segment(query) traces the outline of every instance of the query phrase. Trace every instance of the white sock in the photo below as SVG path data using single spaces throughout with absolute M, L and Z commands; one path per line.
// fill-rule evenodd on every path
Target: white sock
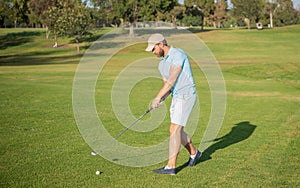
M 169 169 L 173 169 L 171 168 L 167 165 L 163 168 L 167 170 Z
M 194 155 L 190 155 L 190 158 L 195 159 L 195 158 L 197 154 L 197 151 Z

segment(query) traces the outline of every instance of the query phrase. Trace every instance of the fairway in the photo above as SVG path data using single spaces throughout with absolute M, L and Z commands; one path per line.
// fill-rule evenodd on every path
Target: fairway
M 82 137 L 75 121 L 72 103 L 72 95 L 73 81 L 77 67 L 85 51 L 94 40 L 111 30 L 107 29 L 96 31 L 94 37 L 85 39 L 81 46 L 81 54 L 77 54 L 74 42 L 68 38 L 59 39 L 61 47 L 52 49 L 53 41 L 45 39 L 45 31 L 40 29 L 0 29 L 0 122 L 1 160 L 0 187 L 300 187 L 300 52 L 300 25 L 261 30 L 246 30 L 242 29 L 222 30 L 193 31 L 210 49 L 219 63 L 225 80 L 227 97 L 225 118 L 218 136 L 204 152 L 198 164 L 194 167 L 180 168 L 178 174 L 171 176 L 155 174 L 152 170 L 163 166 L 166 162 L 146 167 L 134 167 L 122 166 L 98 156 L 90 156 L 91 149 Z M 99 117 L 107 130 L 114 138 L 124 129 L 115 115 L 111 103 L 111 90 L 117 75 L 130 63 L 146 57 L 153 57 L 153 54 L 145 52 L 146 38 L 144 43 L 129 46 L 121 50 L 109 60 L 98 79 L 95 90 L 95 103 Z M 197 128 L 192 138 L 196 146 L 200 145 L 211 111 L 211 93 L 205 76 L 199 67 L 192 61 L 192 66 L 199 98 L 201 112 Z M 148 108 L 151 100 L 162 85 L 161 80 L 154 78 L 139 81 L 131 91 L 129 102 L 132 113 L 137 118 Z M 168 137 L 169 119 L 167 115 L 161 126 L 150 132 L 138 132 L 130 130 L 120 137 L 119 141 L 136 147 L 149 146 L 159 143 Z M 178 167 L 185 163 L 190 155 L 183 149 L 178 158 Z M 170 97 L 165 104 L 170 105 Z M 99 170 L 101 174 L 95 175 Z

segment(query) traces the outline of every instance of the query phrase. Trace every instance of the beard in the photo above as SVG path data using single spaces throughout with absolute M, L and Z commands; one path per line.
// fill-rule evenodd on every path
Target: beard
M 164 55 L 164 51 L 161 47 L 157 55 L 157 57 L 163 57 Z

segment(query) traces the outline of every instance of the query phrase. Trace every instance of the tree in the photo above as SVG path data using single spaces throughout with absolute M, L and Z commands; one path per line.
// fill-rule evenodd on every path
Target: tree
M 130 37 L 134 37 L 134 23 L 137 23 L 138 16 L 139 6 L 140 1 L 132 0 L 126 0 L 125 2 L 123 14 L 124 19 L 129 23 L 130 28 L 129 35 Z
M 273 28 L 273 18 L 274 12 L 277 6 L 276 0 L 267 0 L 265 8 L 267 13 L 269 14 L 270 23 L 270 27 Z
M 169 12 L 178 4 L 176 0 L 155 0 L 157 1 L 152 1 L 154 9 L 156 13 L 156 17 L 155 21 L 157 22 L 162 20 L 166 20 L 168 18 L 167 13 Z
M 199 16 L 201 25 L 201 29 L 203 30 L 205 20 L 206 20 L 211 24 L 213 23 L 214 5 L 214 0 L 185 0 L 185 5 L 187 8 L 188 9 L 194 9 L 199 12 L 197 13 L 201 16 Z
M 251 24 L 254 20 L 254 22 L 258 22 L 261 17 L 263 12 L 264 4 L 263 0 L 246 0 L 248 1 L 242 0 L 232 0 L 233 8 L 233 13 L 238 19 L 242 18 L 243 20 L 244 18 L 249 30 L 251 28 Z
M 4 1 L 0 1 L 0 25 L 6 27 L 7 25 L 7 21 L 8 23 L 10 19 L 11 20 L 13 14 L 12 9 L 11 3 L 10 0 L 2 0 Z
M 56 7 L 58 3 L 58 1 L 56 0 L 30 0 L 29 5 L 29 9 L 31 12 L 31 14 L 35 15 L 36 18 L 45 26 L 46 30 L 46 39 L 49 39 L 50 34 L 50 30 L 49 27 L 53 27 L 54 24 L 56 19 L 55 17 L 49 17 L 49 11 L 52 7 Z
M 293 6 L 293 2 L 290 0 L 278 0 L 278 5 L 275 11 L 276 12 L 274 16 L 274 21 L 277 26 L 281 26 L 295 24 L 298 22 L 297 17 L 297 12 L 294 8 Z
M 15 28 L 17 27 L 17 23 L 26 23 L 26 26 L 28 26 L 29 22 L 28 13 L 29 15 L 28 1 L 30 0 L 13 0 L 11 1 L 12 9 L 12 15 L 14 20 L 14 24 Z
M 141 21 L 145 23 L 146 22 L 150 21 L 155 20 L 156 16 L 156 12 L 154 7 L 154 3 L 155 4 L 153 0 L 141 0 L 140 8 L 139 9 L 138 16 L 140 20 Z
M 296 12 L 297 24 L 300 24 L 300 6 L 298 6 L 298 9 L 297 7 Z
M 171 17 L 171 19 L 175 28 L 177 28 L 177 20 L 182 19 L 185 11 L 187 9 L 183 6 L 175 6 L 168 14 L 169 17 Z
M 198 25 L 202 26 L 202 30 L 203 28 L 203 21 L 204 15 L 200 8 L 199 7 L 195 5 L 195 6 L 190 7 L 186 7 L 186 11 L 185 11 L 183 20 L 184 24 L 191 26 L 200 26 Z
M 59 2 L 59 6 L 53 7 L 49 10 L 49 15 L 52 19 L 52 17 L 56 17 L 57 18 L 55 22 L 51 27 L 51 31 L 52 29 L 56 36 L 56 34 L 70 37 L 74 37 L 75 40 L 77 44 L 77 50 L 78 54 L 80 51 L 79 47 L 81 38 L 85 35 L 90 34 L 88 31 L 93 27 L 93 23 L 90 12 L 84 5 L 75 0 L 70 0 L 68 1 L 61 1 Z
M 128 6 L 126 6 L 127 2 L 127 0 L 91 0 L 91 2 L 90 2 L 95 9 L 97 10 L 99 17 L 102 21 L 104 24 L 102 25 L 109 25 L 115 27 L 117 27 L 121 25 L 122 27 L 124 26 L 124 22 L 128 21 L 127 16 L 126 18 L 126 13 Z M 132 0 L 131 4 L 133 2 Z
M 221 23 L 222 25 L 223 20 L 227 18 L 226 13 L 227 6 L 227 2 L 224 0 L 217 0 L 215 4 L 215 8 L 216 6 L 214 13 L 214 21 L 218 22 L 216 23 L 218 24 L 214 24 L 214 27 L 221 28 Z

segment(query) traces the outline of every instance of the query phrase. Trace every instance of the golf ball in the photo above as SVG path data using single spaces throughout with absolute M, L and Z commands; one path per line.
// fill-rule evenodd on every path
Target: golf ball
M 100 171 L 96 171 L 96 175 L 99 175 L 100 173 Z

